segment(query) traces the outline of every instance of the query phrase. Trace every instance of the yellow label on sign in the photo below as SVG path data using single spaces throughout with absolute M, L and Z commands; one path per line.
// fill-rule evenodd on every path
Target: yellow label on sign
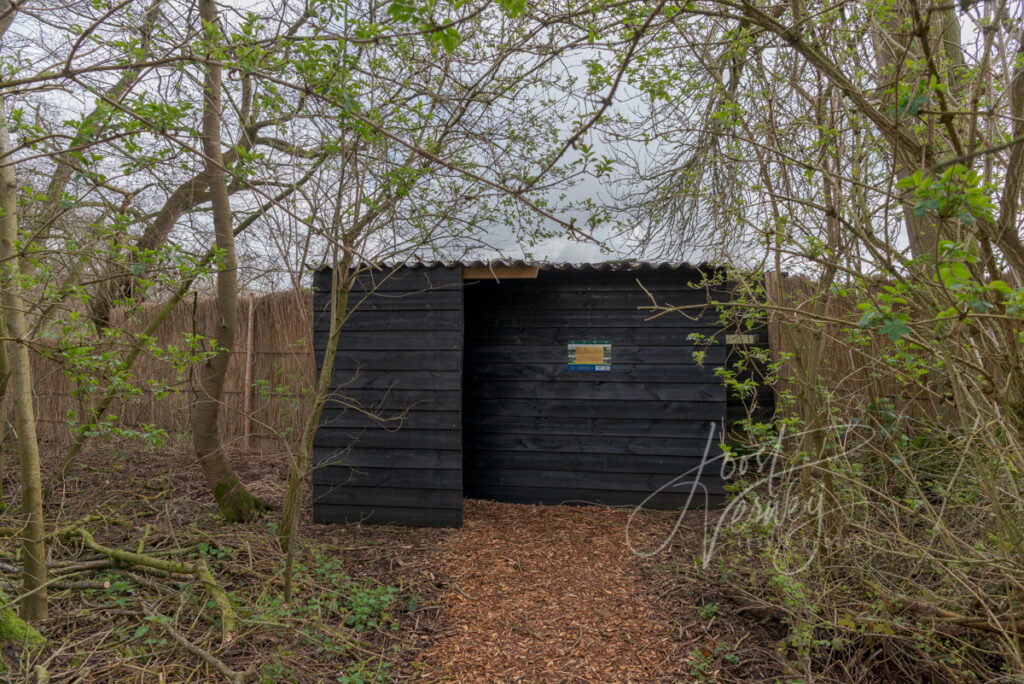
M 576 364 L 601 364 L 605 363 L 605 345 L 576 345 L 575 350 L 576 351 L 575 360 Z

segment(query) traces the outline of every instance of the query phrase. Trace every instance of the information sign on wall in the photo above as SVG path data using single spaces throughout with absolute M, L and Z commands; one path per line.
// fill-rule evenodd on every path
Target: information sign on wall
M 569 341 L 568 346 L 568 371 L 602 371 L 606 372 L 611 370 L 611 343 L 606 341 Z

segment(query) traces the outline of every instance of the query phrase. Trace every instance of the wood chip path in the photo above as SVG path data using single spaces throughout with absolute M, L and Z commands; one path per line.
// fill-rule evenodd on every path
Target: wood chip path
M 441 572 L 450 587 L 442 617 L 449 627 L 420 658 L 423 680 L 454 682 L 685 682 L 685 650 L 674 636 L 671 620 L 657 612 L 624 537 L 628 511 L 592 506 L 541 507 L 466 500 L 464 528 L 453 537 L 441 563 Z M 653 533 L 640 515 L 640 533 Z M 663 519 L 656 529 L 666 527 Z

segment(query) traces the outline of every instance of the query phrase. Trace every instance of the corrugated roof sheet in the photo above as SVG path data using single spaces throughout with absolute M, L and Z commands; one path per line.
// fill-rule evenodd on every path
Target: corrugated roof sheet
M 576 263 L 566 262 L 527 261 L 520 259 L 496 259 L 492 260 L 436 260 L 432 261 L 412 260 L 399 263 L 380 263 L 380 267 L 385 269 L 403 266 L 413 269 L 428 269 L 461 267 L 465 268 L 524 267 L 537 267 L 541 270 L 576 271 L 606 271 L 689 270 L 713 270 L 721 267 L 706 263 L 694 264 L 687 262 L 649 262 L 634 260 L 616 260 L 601 262 Z

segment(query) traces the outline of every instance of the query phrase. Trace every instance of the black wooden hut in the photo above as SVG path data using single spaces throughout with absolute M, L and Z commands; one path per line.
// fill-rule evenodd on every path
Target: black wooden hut
M 707 302 L 709 268 L 678 264 L 533 265 L 520 262 L 416 263 L 364 274 L 350 296 L 351 315 L 344 325 L 332 377 L 333 394 L 323 413 L 314 449 L 314 517 L 316 521 L 448 526 L 461 525 L 463 496 L 510 502 L 550 504 L 580 502 L 665 508 L 713 503 L 724 494 L 716 459 L 729 408 L 725 390 L 713 370 L 727 360 L 726 336 L 712 311 L 657 316 L 639 309 L 652 301 L 680 306 Z M 314 349 L 320 369 L 329 325 L 330 269 L 314 274 Z M 703 351 L 703 364 L 696 363 L 693 351 Z

